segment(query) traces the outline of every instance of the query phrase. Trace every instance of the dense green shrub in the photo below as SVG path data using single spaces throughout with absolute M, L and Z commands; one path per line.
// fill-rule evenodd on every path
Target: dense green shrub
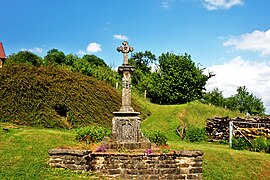
M 232 141 L 232 148 L 238 150 L 251 149 L 252 145 L 244 138 L 242 137 L 238 137 L 240 138 L 233 138 Z
M 121 94 L 108 84 L 90 77 L 77 73 L 68 70 L 64 70 L 58 67 L 40 67 L 24 64 L 16 64 L 12 65 L 7 65 L 0 69 L 0 77 L 1 81 L 0 86 L 0 97 L 1 101 L 0 106 L 0 122 L 11 122 L 16 124 L 52 128 L 73 128 L 90 125 L 100 125 L 104 127 L 111 127 L 111 120 L 113 117 L 113 112 L 119 110 L 121 106 Z M 134 101 L 132 103 L 133 108 L 137 111 L 141 111 L 140 105 Z
M 258 152 L 265 151 L 267 150 L 267 146 L 269 145 L 267 141 L 267 138 L 263 137 L 261 137 L 254 139 L 252 142 L 252 151 Z
M 233 138 L 232 141 L 232 148 L 238 150 L 248 150 L 258 152 L 263 152 L 270 153 L 270 139 L 268 139 L 264 137 L 260 137 L 256 138 L 253 140 L 251 140 L 251 143 L 246 140 L 245 138 L 241 137 L 239 138 Z
M 145 131 L 143 132 L 145 136 L 149 139 L 151 143 L 154 143 L 159 146 L 166 145 L 167 145 L 167 137 L 166 139 L 165 133 L 164 133 L 160 131 Z
M 108 129 L 98 126 L 91 126 L 87 127 L 83 127 L 76 130 L 76 139 L 80 141 L 84 141 L 88 144 L 101 142 L 102 140 L 105 136 L 109 136 L 110 132 Z
M 268 139 L 267 142 L 267 146 L 265 150 L 265 152 L 270 154 L 270 139 Z
M 191 142 L 201 142 L 207 140 L 207 136 L 206 133 L 207 135 L 205 128 L 200 128 L 193 125 L 189 125 L 186 132 L 185 139 Z

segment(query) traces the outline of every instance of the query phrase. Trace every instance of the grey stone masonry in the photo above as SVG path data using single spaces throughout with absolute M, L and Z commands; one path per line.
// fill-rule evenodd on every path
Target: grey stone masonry
M 127 41 L 124 41 L 121 46 L 116 49 L 124 54 L 124 60 L 123 65 L 118 68 L 119 73 L 122 75 L 122 104 L 120 110 L 117 112 L 113 112 L 114 116 L 112 120 L 112 132 L 109 141 L 103 143 L 107 148 L 112 150 L 116 150 L 120 148 L 125 148 L 129 150 L 133 150 L 145 148 L 150 148 L 151 144 L 149 140 L 143 136 L 140 127 L 140 121 L 139 112 L 135 112 L 131 105 L 131 76 L 133 71 L 135 67 L 129 65 L 128 60 L 128 53 L 133 51 L 135 49 L 129 46 Z
M 119 111 L 122 112 L 134 112 L 133 108 L 131 106 L 131 74 L 134 70 L 134 67 L 132 66 L 120 66 L 118 69 L 119 73 L 122 74 L 122 105 Z
M 202 158 L 203 152 L 199 151 L 191 151 L 181 150 L 172 152 L 167 154 L 157 153 L 150 154 L 142 153 L 130 153 L 94 152 L 82 150 L 59 149 L 49 150 L 50 158 L 49 164 L 53 167 L 67 168 L 76 171 L 87 171 L 89 170 L 102 175 L 104 177 L 111 179 L 181 179 L 202 179 Z
M 48 152 L 50 156 L 49 165 L 56 168 L 64 168 L 69 169 L 75 171 L 88 171 L 90 167 L 89 163 L 91 151 L 89 150 L 81 150 L 63 149 L 51 149 L 53 150 L 49 150 Z

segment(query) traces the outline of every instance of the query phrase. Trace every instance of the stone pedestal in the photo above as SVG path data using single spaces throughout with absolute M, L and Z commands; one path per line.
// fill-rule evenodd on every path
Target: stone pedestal
M 138 149 L 144 150 L 149 149 L 151 148 L 151 144 L 149 140 L 143 136 L 143 133 L 141 132 L 140 125 L 140 120 L 142 120 L 138 117 L 139 113 L 140 112 L 114 112 L 115 117 L 112 120 L 112 132 L 110 137 L 110 141 L 106 145 L 108 149 L 114 149 L 118 150 L 122 148 L 124 148 L 130 150 L 140 150 Z

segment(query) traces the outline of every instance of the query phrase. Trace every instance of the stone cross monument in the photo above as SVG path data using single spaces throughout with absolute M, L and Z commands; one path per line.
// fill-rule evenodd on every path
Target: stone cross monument
M 117 48 L 117 51 L 123 53 L 124 61 L 123 66 L 120 66 L 118 70 L 121 75 L 122 73 L 122 105 L 120 109 L 120 112 L 134 112 L 133 108 L 131 106 L 131 74 L 134 70 L 134 68 L 133 66 L 129 66 L 128 61 L 128 53 L 133 51 L 134 49 L 133 47 L 129 46 L 127 41 L 124 41 L 121 46 Z
M 140 121 L 139 112 L 135 112 L 131 105 L 131 73 L 134 71 L 135 67 L 129 65 L 128 60 L 128 53 L 134 51 L 133 47 L 129 46 L 128 42 L 124 41 L 121 46 L 117 48 L 117 52 L 122 52 L 124 57 L 124 61 L 123 65 L 118 68 L 118 72 L 122 75 L 122 104 L 120 109 L 118 112 L 114 112 L 114 117 L 112 121 L 112 132 L 110 138 L 110 140 L 107 145 L 107 149 L 114 149 L 125 148 L 131 150 L 142 149 L 146 149 L 151 148 L 151 144 L 148 139 L 145 138 L 142 133 L 140 127 Z

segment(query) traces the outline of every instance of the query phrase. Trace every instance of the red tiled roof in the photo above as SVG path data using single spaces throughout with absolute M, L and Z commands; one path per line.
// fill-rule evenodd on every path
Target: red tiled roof
M 1 41 L 0 43 L 0 59 L 5 59 L 6 57 L 2 43 Z

